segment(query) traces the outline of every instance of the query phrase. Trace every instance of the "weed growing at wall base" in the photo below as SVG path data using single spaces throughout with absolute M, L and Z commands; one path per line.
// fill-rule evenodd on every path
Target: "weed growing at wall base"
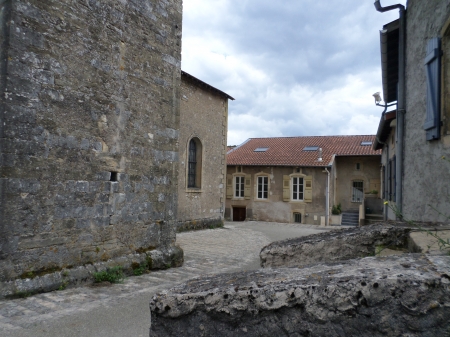
M 93 272 L 94 280 L 97 283 L 104 282 L 106 281 L 112 283 L 118 283 L 123 282 L 124 278 L 125 278 L 122 267 L 118 266 L 110 268 L 109 268 L 104 271 L 98 272 Z

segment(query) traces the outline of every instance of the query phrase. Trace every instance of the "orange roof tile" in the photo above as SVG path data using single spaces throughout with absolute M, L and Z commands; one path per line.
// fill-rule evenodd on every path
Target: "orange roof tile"
M 374 151 L 372 145 L 362 146 L 360 142 L 375 142 L 375 135 L 359 135 L 357 136 L 318 136 L 294 137 L 254 138 L 248 140 L 227 153 L 227 165 L 276 166 L 327 166 L 332 162 L 333 155 L 342 156 L 381 155 L 381 150 Z M 316 146 L 322 149 L 322 161 L 318 161 L 319 151 L 304 151 L 303 149 L 309 146 Z M 268 148 L 266 151 L 258 152 L 253 151 L 258 148 Z

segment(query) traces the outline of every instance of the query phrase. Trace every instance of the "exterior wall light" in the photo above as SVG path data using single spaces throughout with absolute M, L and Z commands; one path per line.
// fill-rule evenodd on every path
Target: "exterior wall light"
M 389 104 L 380 104 L 380 103 L 382 100 L 380 93 L 381 92 L 377 92 L 372 95 L 374 97 L 375 101 L 375 105 L 380 106 L 386 109 L 382 112 L 384 113 L 387 109 L 389 107 L 397 104 L 397 102 L 393 103 L 388 105 Z

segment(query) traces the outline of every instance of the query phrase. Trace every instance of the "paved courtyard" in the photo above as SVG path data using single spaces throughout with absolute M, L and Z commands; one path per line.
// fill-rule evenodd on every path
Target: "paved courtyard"
M 145 275 L 127 278 L 123 283 L 104 287 L 82 287 L 36 295 L 28 298 L 5 301 L 0 301 L 0 337 L 48 336 L 100 336 L 116 337 L 133 336 L 148 336 L 150 320 L 148 304 L 153 294 L 176 284 L 204 274 L 230 272 L 240 270 L 250 270 L 259 268 L 259 253 L 262 247 L 273 241 L 294 237 L 309 235 L 331 229 L 309 225 L 253 222 L 226 222 L 224 228 L 177 234 L 177 241 L 185 252 L 185 262 L 182 267 L 159 271 L 154 271 Z

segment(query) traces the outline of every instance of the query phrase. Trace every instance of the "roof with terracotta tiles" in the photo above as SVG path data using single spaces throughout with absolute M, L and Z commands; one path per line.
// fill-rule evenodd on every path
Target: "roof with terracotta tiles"
M 317 136 L 295 137 L 255 138 L 251 138 L 227 153 L 227 165 L 273 166 L 328 166 L 332 161 L 334 156 L 342 156 L 381 155 L 381 150 L 377 151 L 373 150 L 372 144 L 375 140 L 375 135 L 360 135 L 356 136 Z M 305 147 L 317 147 L 322 149 L 322 161 L 318 161 L 319 155 L 319 150 L 309 151 L 304 150 Z M 373 142 L 365 146 L 361 145 L 362 142 Z M 254 150 L 260 148 L 259 152 Z M 260 149 L 267 148 L 266 151 Z
M 230 145 L 232 146 L 228 145 L 227 148 L 227 153 L 237 147 L 235 146 L 237 145 Z

